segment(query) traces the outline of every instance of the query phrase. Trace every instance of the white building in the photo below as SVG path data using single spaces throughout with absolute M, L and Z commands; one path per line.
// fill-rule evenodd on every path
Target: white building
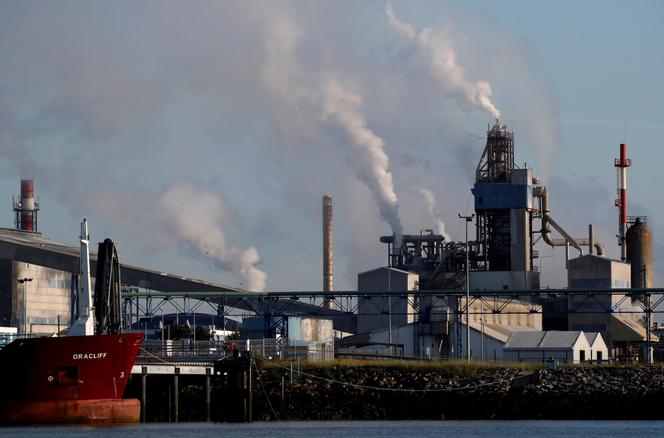
M 589 333 L 585 333 L 587 338 L 590 345 L 590 360 L 600 362 L 609 359 L 608 351 L 608 347 L 600 332 L 591 332 Z
M 600 333 L 585 333 L 581 331 L 528 331 L 526 332 L 516 332 L 512 334 L 505 345 L 503 352 L 504 361 L 525 362 L 544 362 L 551 359 L 560 361 L 564 363 L 579 363 L 591 360 L 604 360 L 608 358 L 608 348 Z

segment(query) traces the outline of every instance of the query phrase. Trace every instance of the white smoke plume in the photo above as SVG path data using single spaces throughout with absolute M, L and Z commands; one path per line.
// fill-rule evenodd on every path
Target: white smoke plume
M 243 283 L 243 289 L 259 292 L 266 288 L 267 275 L 256 266 L 261 260 L 256 247 L 251 247 L 243 251 L 228 244 L 225 233 L 222 228 L 222 223 L 226 215 L 226 208 L 222 199 L 218 194 L 207 192 L 189 183 L 172 184 L 162 195 L 160 199 L 160 204 L 170 227 L 180 238 L 188 243 L 202 256 L 211 259 L 216 268 L 226 271 L 231 272 L 240 278 Z
M 399 214 L 399 201 L 394 189 L 392 174 L 389 170 L 389 159 L 384 149 L 384 141 L 367 127 L 367 123 L 359 108 L 363 102 L 360 96 L 349 91 L 334 77 L 326 81 L 324 87 L 324 118 L 340 126 L 345 132 L 349 140 L 357 150 L 354 162 L 357 177 L 366 184 L 377 202 L 382 219 L 389 224 L 395 236 L 395 244 L 399 247 L 403 232 L 403 227 Z
M 450 241 L 450 238 L 446 231 L 445 223 L 442 219 L 442 215 L 440 211 L 433 192 L 427 189 L 421 188 L 419 191 L 425 201 L 428 211 L 434 224 L 434 229 L 435 233 L 443 236 L 446 241 Z
M 390 25 L 403 37 L 414 42 L 420 55 L 425 58 L 430 65 L 431 73 L 439 83 L 443 92 L 450 98 L 456 101 L 464 111 L 469 111 L 474 106 L 490 114 L 496 119 L 500 118 L 500 112 L 491 101 L 492 90 L 490 84 L 484 81 L 479 81 L 474 84 L 465 79 L 465 69 L 458 64 L 456 54 L 449 33 L 444 31 L 435 31 L 430 28 L 424 28 L 418 33 L 412 24 L 402 21 L 395 15 L 390 2 L 386 7 L 386 12 Z
M 384 148 L 385 144 L 382 138 L 369 128 L 365 117 L 361 110 L 362 98 L 358 93 L 352 91 L 339 80 L 338 75 L 330 73 L 324 69 L 307 68 L 298 60 L 297 49 L 303 34 L 299 26 L 284 15 L 277 19 L 271 19 L 267 29 L 265 45 L 266 58 L 262 72 L 263 82 L 277 100 L 280 109 L 278 117 L 284 117 L 284 113 L 290 113 L 281 122 L 287 131 L 296 131 L 302 134 L 316 137 L 322 134 L 315 129 L 329 127 L 341 130 L 353 148 L 352 162 L 356 176 L 368 187 L 378 207 L 381 218 L 390 226 L 398 246 L 403 234 L 403 227 L 399 214 L 399 201 L 394 189 L 393 177 L 389 169 L 389 159 Z

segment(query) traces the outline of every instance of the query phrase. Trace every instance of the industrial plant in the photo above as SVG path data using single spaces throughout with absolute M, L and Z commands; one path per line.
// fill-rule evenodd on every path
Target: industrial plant
M 487 132 L 487 140 L 475 173 L 473 191 L 475 215 L 463 218 L 467 225 L 474 221 L 475 239 L 461 242 L 446 241 L 443 236 L 427 232 L 414 235 L 382 236 L 379 241 L 387 245 L 389 265 L 358 274 L 358 292 L 468 289 L 468 294 L 436 308 L 426 296 L 418 303 L 419 313 L 408 307 L 408 300 L 401 301 L 402 308 L 393 308 L 395 316 L 385 315 L 375 302 L 365 301 L 359 306 L 358 334 L 342 340 L 344 347 L 355 352 L 399 347 L 408 355 L 423 357 L 459 358 L 468 357 L 485 360 L 509 359 L 503 355 L 504 346 L 516 332 L 584 332 L 593 336 L 598 334 L 611 350 L 610 358 L 650 360 L 651 322 L 644 296 L 628 292 L 621 294 L 594 294 L 590 291 L 618 289 L 644 290 L 653 287 L 652 238 L 644 217 L 627 216 L 626 170 L 632 164 L 626 155 L 626 144 L 620 144 L 620 157 L 614 161 L 618 172 L 618 198 L 615 203 L 619 212 L 618 243 L 621 250 L 621 260 L 605 258 L 604 244 L 595 239 L 593 225 L 589 224 L 587 237 L 574 237 L 555 219 L 549 201 L 549 189 L 535 176 L 531 168 L 519 168 L 515 163 L 514 134 L 497 121 Z M 535 263 L 539 252 L 533 248 L 540 240 L 551 246 L 564 247 L 569 290 L 589 292 L 549 297 L 545 294 L 526 295 L 533 306 L 541 305 L 541 312 L 520 312 L 523 303 L 491 293 L 497 291 L 535 291 L 540 289 L 540 274 Z M 585 358 L 594 357 L 590 348 Z M 561 237 L 553 237 L 554 229 Z M 534 342 L 531 349 L 540 348 Z M 567 345 L 556 346 L 560 351 Z
M 321 292 L 258 293 L 123 264 L 118 269 L 122 285 L 122 325 L 125 330 L 143 331 L 155 337 L 166 312 L 169 319 L 203 324 L 215 331 L 222 324 L 221 341 L 227 340 L 227 320 L 234 329 L 235 342 L 243 348 L 262 347 L 261 353 L 279 357 L 295 352 L 311 358 L 315 349 L 321 359 L 337 357 L 399 357 L 488 361 L 651 361 L 657 340 L 652 328 L 652 236 L 645 217 L 627 215 L 627 170 L 631 165 L 624 143 L 620 145 L 620 157 L 614 161 L 618 174 L 618 229 L 619 261 L 605 257 L 605 246 L 611 243 L 596 240 L 592 223 L 584 236 L 575 235 L 564 227 L 564 219 L 549 202 L 549 188 L 536 177 L 533 169 L 516 165 L 514 133 L 498 121 L 487 129 L 485 145 L 476 168 L 473 188 L 474 214 L 460 217 L 467 227 L 464 241 L 452 241 L 430 230 L 412 234 L 376 236 L 376 251 L 383 243 L 389 264 L 357 274 L 357 291 L 334 291 L 333 198 L 327 194 L 322 200 L 323 284 Z M 38 204 L 33 180 L 21 180 L 21 195 L 13 201 L 15 228 L 0 229 L 0 325 L 8 336 L 58 334 L 71 325 L 76 311 L 75 291 L 78 287 L 80 266 L 77 246 L 47 240 L 38 229 Z M 564 248 L 568 289 L 540 289 L 537 243 Z

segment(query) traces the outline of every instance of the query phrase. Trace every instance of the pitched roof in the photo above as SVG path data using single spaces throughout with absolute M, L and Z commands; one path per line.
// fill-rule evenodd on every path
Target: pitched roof
M 539 346 L 541 348 L 572 348 L 577 341 L 580 336 L 583 335 L 583 331 L 547 331 L 542 341 Z
M 510 337 L 505 345 L 505 348 L 538 348 L 540 343 L 546 332 L 538 331 L 524 331 L 522 332 L 514 332 Z
M 505 345 L 505 349 L 571 349 L 583 333 L 580 331 L 525 331 L 521 332 L 514 332 L 510 337 Z
M 585 334 L 589 344 L 592 346 L 597 339 L 598 336 L 600 336 L 600 333 L 598 332 L 585 332 Z

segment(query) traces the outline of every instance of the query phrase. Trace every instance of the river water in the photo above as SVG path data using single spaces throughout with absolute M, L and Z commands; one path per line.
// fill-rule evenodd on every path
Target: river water
M 96 427 L 82 426 L 0 428 L 0 437 L 30 437 L 51 438 L 85 436 L 91 435 L 112 438 L 158 438 L 174 436 L 179 438 L 232 437 L 316 438 L 321 437 L 337 437 L 341 438 L 358 437 L 366 438 L 377 437 L 399 438 L 424 437 L 533 438 L 564 437 L 602 438 L 613 437 L 664 437 L 664 421 L 415 421 L 331 422 L 281 422 L 241 424 L 190 423 L 170 424 L 166 423 Z

